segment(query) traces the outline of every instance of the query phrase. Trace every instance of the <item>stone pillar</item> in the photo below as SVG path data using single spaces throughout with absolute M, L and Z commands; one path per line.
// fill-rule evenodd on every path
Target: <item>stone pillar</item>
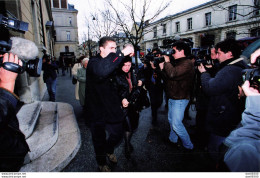
M 19 75 L 16 81 L 15 92 L 19 97 L 21 102 L 27 103 L 31 103 L 35 101 L 41 101 L 46 91 L 46 86 L 44 82 L 43 81 L 43 76 L 42 78 L 43 72 L 40 77 L 31 77 L 26 73 L 22 73 L 24 74 Z

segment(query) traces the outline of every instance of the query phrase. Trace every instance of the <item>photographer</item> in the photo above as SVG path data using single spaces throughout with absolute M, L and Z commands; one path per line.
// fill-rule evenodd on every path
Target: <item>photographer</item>
M 163 86 L 161 73 L 160 69 L 155 66 L 154 61 L 148 60 L 146 58 L 146 61 L 144 65 L 144 71 L 143 71 L 145 79 L 145 86 L 147 89 L 149 93 L 151 106 L 152 116 L 152 125 L 156 126 L 157 124 L 157 111 L 160 106 L 161 106 L 163 99 Z M 156 48 L 152 50 L 152 56 L 155 57 L 159 57 L 161 56 L 161 52 L 160 49 Z
M 172 143 L 177 144 L 179 136 L 184 147 L 188 151 L 193 149 L 193 145 L 190 139 L 189 135 L 184 126 L 182 122 L 184 117 L 184 113 L 187 106 L 189 102 L 191 92 L 193 84 L 194 73 L 194 66 L 192 62 L 188 57 L 190 54 L 190 47 L 185 42 L 181 41 L 176 41 L 172 47 L 174 52 L 173 53 L 174 60 L 171 62 L 169 56 L 164 56 L 165 62 L 159 64 L 162 71 L 166 75 L 167 96 L 169 97 L 168 106 L 168 118 L 171 130 L 170 132 L 169 139 Z
M 0 140 L 1 144 L 0 153 L 0 172 L 19 171 L 23 163 L 25 155 L 28 153 L 29 149 L 28 144 L 26 143 L 24 134 L 20 131 L 19 127 L 19 123 L 16 116 L 16 106 L 18 102 L 19 98 L 13 93 L 16 79 L 18 74 L 13 72 L 8 71 L 1 67 L 0 70 L 0 129 Z M 3 63 L 8 62 L 19 64 L 22 67 L 22 63 L 16 55 L 5 53 L 3 56 Z
M 195 105 L 197 113 L 196 114 L 196 135 L 198 139 L 199 144 L 201 148 L 207 150 L 208 139 L 209 135 L 206 129 L 206 118 L 208 107 L 209 100 L 209 96 L 202 90 L 201 83 L 201 74 L 199 70 L 198 71 L 196 66 L 195 75 L 195 85 L 194 83 L 195 90 L 195 94 L 196 100 Z M 216 54 L 215 47 L 210 48 L 210 55 L 205 55 L 203 56 L 205 61 L 210 61 L 203 64 L 206 70 L 210 75 L 211 77 L 215 76 L 217 72 L 219 67 L 219 63 L 217 59 Z M 197 64 L 197 66 L 199 65 L 201 64 Z
M 259 88 L 258 90 L 250 86 L 249 81 L 245 81 L 242 87 L 244 94 L 247 96 L 246 101 L 246 107 L 244 111 L 242 116 L 242 120 L 240 124 L 240 127 L 233 131 L 231 133 L 224 142 L 226 152 L 224 158 L 224 162 L 227 167 L 229 171 L 236 172 L 234 171 L 249 172 L 260 172 L 260 158 L 259 156 L 260 152 L 259 148 L 260 142 L 260 126 L 259 128 L 260 120 L 260 112 L 259 108 L 260 98 Z M 256 57 L 260 56 L 260 48 L 251 55 L 251 64 L 255 63 Z
M 231 39 L 227 39 L 216 44 L 217 58 L 220 62 L 220 66 L 219 70 L 214 77 L 211 77 L 203 65 L 198 66 L 198 69 L 201 73 L 201 81 L 202 89 L 209 98 L 208 111 L 206 117 L 206 128 L 210 135 L 208 146 L 208 150 L 213 160 L 217 163 L 219 159 L 219 147 L 221 144 L 230 133 L 230 132 L 236 128 L 238 124 L 241 120 L 241 112 L 242 114 L 241 106 L 243 103 L 238 97 L 239 91 L 238 87 L 242 82 L 241 73 L 243 69 L 247 68 L 247 66 L 242 60 L 238 59 L 241 53 L 239 46 L 235 40 Z
M 49 96 L 49 101 L 51 101 L 55 102 L 56 88 L 56 82 L 57 75 L 56 71 L 58 68 L 58 66 L 54 63 L 51 60 L 49 56 L 45 54 L 42 58 L 43 58 L 43 62 L 42 69 L 44 71 L 43 76 L 44 83 L 46 83 L 47 89 Z

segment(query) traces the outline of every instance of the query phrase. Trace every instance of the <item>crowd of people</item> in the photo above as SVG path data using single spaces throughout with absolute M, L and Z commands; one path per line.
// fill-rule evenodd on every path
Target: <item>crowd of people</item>
M 132 69 L 131 57 L 133 54 L 133 46 L 128 45 L 121 51 L 116 51 L 116 43 L 114 39 L 109 37 L 105 37 L 100 39 L 100 55 L 90 59 L 86 74 L 86 97 L 85 101 L 86 105 L 87 116 L 91 121 L 91 129 L 97 162 L 101 171 L 111 171 L 106 159 L 113 163 L 117 163 L 116 155 L 114 153 L 114 149 L 125 134 L 125 154 L 128 159 L 134 149 L 130 144 L 132 132 L 138 128 L 138 120 L 141 109 L 137 110 L 131 102 L 131 97 L 138 89 L 143 87 L 148 90 L 151 106 L 152 124 L 157 126 L 157 110 L 161 106 L 163 99 L 163 92 L 165 92 L 167 102 L 169 126 L 170 126 L 169 141 L 174 144 L 178 145 L 181 143 L 184 150 L 191 152 L 194 150 L 194 145 L 183 123 L 186 108 L 190 102 L 192 93 L 194 88 L 199 89 L 199 94 L 195 96 L 196 106 L 198 106 L 198 115 L 196 118 L 198 124 L 198 128 L 197 132 L 202 135 L 201 140 L 205 148 L 209 153 L 216 166 L 216 170 L 243 171 L 248 170 L 239 162 L 233 163 L 236 155 L 243 156 L 241 152 L 235 153 L 228 153 L 232 151 L 223 148 L 228 145 L 233 147 L 242 138 L 237 138 L 232 131 L 241 133 L 242 128 L 238 129 L 240 122 L 246 111 L 242 114 L 244 110 L 245 97 L 242 96 L 242 89 L 240 89 L 243 83 L 242 70 L 250 67 L 240 58 L 241 50 L 235 40 L 229 39 L 219 42 L 216 46 L 211 49 L 211 64 L 201 64 L 194 67 L 194 60 L 190 58 L 191 54 L 191 50 L 188 44 L 183 41 L 177 41 L 172 46 L 173 52 L 171 56 L 163 55 L 164 61 L 157 65 L 151 60 L 146 61 L 143 67 L 138 70 L 138 73 Z M 259 141 L 259 134 L 255 133 L 255 137 L 250 144 L 251 153 L 246 155 L 243 159 L 248 160 L 251 158 L 256 160 L 249 170 L 259 171 L 259 158 L 255 159 L 253 155 L 256 156 L 258 151 L 256 145 Z M 155 57 L 161 57 L 156 48 L 153 51 Z M 243 86 L 243 91 L 251 87 L 247 82 Z M 246 143 L 241 150 L 248 145 Z M 253 91 L 258 94 L 260 91 Z
M 126 159 L 130 159 L 134 148 L 131 143 L 132 134 L 138 129 L 139 115 L 143 108 L 151 106 L 152 126 L 158 126 L 157 110 L 163 102 L 163 96 L 165 96 L 170 130 L 169 142 L 191 153 L 196 147 L 193 142 L 183 123 L 185 112 L 193 97 L 195 97 L 197 134 L 201 136 L 200 142 L 210 155 L 216 166 L 216 170 L 223 171 L 259 171 L 260 160 L 259 155 L 260 131 L 259 124 L 260 118 L 259 107 L 260 91 L 252 87 L 248 81 L 244 81 L 242 75 L 243 70 L 250 67 L 240 58 L 241 50 L 235 40 L 229 39 L 220 42 L 212 47 L 210 56 L 212 63 L 208 65 L 202 64 L 195 66 L 191 54 L 190 46 L 185 42 L 180 40 L 172 44 L 172 55 L 161 55 L 158 49 L 152 50 L 156 57 L 165 58 L 158 64 L 151 60 L 146 60 L 142 68 L 137 69 L 133 67 L 132 60 L 134 53 L 134 47 L 128 43 L 123 50 L 117 50 L 116 41 L 110 37 L 102 37 L 99 42 L 100 54 L 89 59 L 85 56 L 80 57 L 72 69 L 72 75 L 77 81 L 75 88 L 75 97 L 79 102 L 85 113 L 85 117 L 89 120 L 96 160 L 100 171 L 105 172 L 111 171 L 108 162 L 116 164 L 118 160 L 114 151 L 124 137 Z M 3 110 L 14 109 L 18 99 L 13 92 L 16 75 L 0 67 L 0 91 L 5 98 L 1 99 L 1 110 L 0 127 L 6 129 L 5 133 L 16 131 L 15 137 L 20 137 L 21 152 L 17 153 L 11 150 L 10 157 L 6 157 L 6 148 L 1 148 L 1 155 L 0 170 L 17 171 L 22 164 L 24 157 L 29 150 L 22 133 L 17 129 L 17 118 L 12 115 L 13 121 L 8 122 L 4 119 L 10 116 Z M 43 55 L 43 77 L 51 101 L 55 101 L 57 70 L 58 66 L 49 56 Z M 11 54 L 4 56 L 4 63 L 9 61 L 20 64 L 18 57 Z M 260 54 L 260 49 L 252 53 L 251 63 L 255 62 Z M 147 92 L 149 97 L 149 104 L 145 103 Z M 12 80 L 5 82 L 8 75 L 12 76 Z M 19 159 L 12 166 L 14 157 Z M 16 143 L 8 143 L 12 149 Z M 1 141 L 7 141 L 3 138 L 4 132 L 1 136 Z M 195 90 L 196 96 L 192 96 Z

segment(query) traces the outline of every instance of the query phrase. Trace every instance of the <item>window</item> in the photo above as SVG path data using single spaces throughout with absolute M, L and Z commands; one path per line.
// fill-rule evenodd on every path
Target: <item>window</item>
M 156 48 L 158 48 L 158 43 L 153 43 L 153 49 Z
M 192 30 L 192 18 L 188 18 L 190 19 L 187 19 L 187 24 L 188 30 Z
M 66 53 L 69 52 L 69 46 L 65 46 L 65 51 Z
M 205 14 L 205 21 L 206 19 L 205 23 L 206 21 L 206 26 L 210 26 L 211 24 L 211 12 Z
M 69 25 L 72 26 L 72 17 L 69 17 L 68 22 L 69 20 Z
M 70 41 L 71 40 L 70 31 L 67 31 L 67 41 Z
M 176 22 L 176 33 L 180 32 L 180 22 Z
M 251 29 L 250 34 L 251 37 L 259 37 L 260 35 L 260 28 L 254 28 L 256 29 Z
M 166 34 L 166 24 L 161 25 L 163 26 L 163 34 Z
M 234 6 L 229 6 L 229 12 L 228 10 L 229 14 L 229 21 L 233 21 L 237 19 L 237 5 L 232 5 Z
M 234 31 L 229 31 L 231 32 L 227 32 L 226 37 L 228 39 L 236 39 L 236 32 Z
M 61 0 L 61 8 L 63 8 L 67 9 L 67 0 Z
M 260 1 L 258 0 L 254 0 L 254 15 L 260 15 Z
M 155 39 L 157 36 L 157 27 L 153 27 L 154 37 Z
M 55 8 L 59 8 L 59 0 L 53 0 L 53 7 Z

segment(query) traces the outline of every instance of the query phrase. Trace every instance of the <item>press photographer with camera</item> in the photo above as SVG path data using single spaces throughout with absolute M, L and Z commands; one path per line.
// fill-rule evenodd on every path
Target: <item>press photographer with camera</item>
M 173 54 L 171 55 L 175 58 L 172 62 L 169 56 L 164 55 L 165 62 L 159 64 L 160 68 L 165 76 L 166 85 L 167 89 L 166 88 L 168 99 L 169 97 L 168 104 L 168 118 L 171 130 L 169 137 L 169 141 L 177 145 L 178 139 L 179 137 L 181 140 L 184 148 L 188 151 L 192 150 L 194 146 L 191 141 L 189 135 L 184 126 L 182 122 L 184 117 L 184 113 L 190 99 L 190 96 L 193 84 L 194 74 L 195 74 L 193 62 L 187 57 L 191 55 L 191 50 L 188 44 L 183 41 L 178 41 L 172 44 Z
M 242 120 L 239 126 L 236 130 L 232 131 L 230 135 L 225 139 L 223 148 L 224 152 L 224 157 L 222 161 L 224 161 L 224 166 L 228 171 L 237 172 L 260 172 L 260 158 L 259 156 L 260 152 L 259 148 L 260 142 L 260 109 L 259 111 L 260 103 L 260 93 L 259 89 L 252 87 L 250 81 L 246 80 L 242 86 L 243 91 L 246 96 L 246 106 L 244 111 L 242 115 Z M 260 57 L 260 48 L 251 54 L 251 64 L 255 63 L 258 57 Z M 259 65 L 257 69 L 259 71 Z
M 161 50 L 158 48 L 154 48 L 152 51 L 152 52 L 145 56 L 144 69 L 143 71 L 145 79 L 145 86 L 147 89 L 149 93 L 151 106 L 152 118 L 152 123 L 155 127 L 157 124 L 157 111 L 158 109 L 161 105 L 163 101 L 163 88 L 162 77 L 161 72 L 155 61 L 157 59 L 160 57 L 161 57 Z
M 0 62 L 0 124 L 0 141 L 1 145 L 0 152 L 0 172 L 15 171 L 19 171 L 24 162 L 25 157 L 29 150 L 29 146 L 26 142 L 24 134 L 20 131 L 19 127 L 19 123 L 17 118 L 16 113 L 19 108 L 17 106 L 19 101 L 19 97 L 14 94 L 15 84 L 16 79 L 18 75 L 26 71 L 26 73 L 33 77 L 39 77 L 41 73 L 42 65 L 42 60 L 38 58 L 38 48 L 35 43 L 29 40 L 18 37 L 10 37 L 9 29 L 21 33 L 25 33 L 28 29 L 28 23 L 26 22 L 20 21 L 14 18 L 6 17 L 2 14 L 6 14 L 4 9 L 1 5 L 0 12 L 0 55 L 1 53 Z
M 209 98 L 208 109 L 206 117 L 206 128 L 210 135 L 209 137 L 208 150 L 212 159 L 216 162 L 216 165 L 219 160 L 219 147 L 221 144 L 230 133 L 230 132 L 236 128 L 238 124 L 241 120 L 241 114 L 243 110 L 244 102 L 238 98 L 239 91 L 238 86 L 242 84 L 242 78 L 241 74 L 243 69 L 248 68 L 244 61 L 239 58 L 241 53 L 240 47 L 236 41 L 232 39 L 226 39 L 226 40 L 219 42 L 215 47 L 217 54 L 217 58 L 220 63 L 220 67 L 218 71 L 214 77 L 211 77 L 209 73 L 202 64 L 197 68 L 201 73 L 201 81 L 202 89 Z
M 45 54 L 42 58 L 43 59 L 42 70 L 44 71 L 43 75 L 43 79 L 44 83 L 46 83 L 47 90 L 49 95 L 49 101 L 55 102 L 56 91 L 57 75 L 56 71 L 58 68 L 58 66 L 51 60 L 50 56 Z
M 207 130 L 205 126 L 207 111 L 208 109 L 209 97 L 203 90 L 201 86 L 201 74 L 199 70 L 196 68 L 202 63 L 197 63 L 197 64 L 195 71 L 195 77 L 194 90 L 195 88 L 194 97 L 196 98 L 195 103 L 196 111 L 196 136 L 198 139 L 199 144 L 198 144 L 202 149 L 207 150 L 208 140 L 209 135 Z M 208 73 L 209 73 L 211 77 L 215 76 L 219 68 L 219 62 L 217 59 L 215 47 L 211 47 L 213 48 L 210 48 L 210 54 L 206 54 L 204 55 L 205 57 L 203 65 Z
M 20 131 L 19 127 L 19 123 L 16 114 L 16 107 L 19 99 L 18 96 L 14 93 L 15 81 L 18 75 L 18 74 L 7 70 L 0 66 L 0 141 L 1 145 L 0 150 L 0 172 L 5 172 L 12 171 L 10 172 L 19 171 L 23 164 L 25 155 L 29 152 L 29 147 L 26 142 L 24 134 Z M 16 54 L 15 56 L 11 53 L 5 53 L 3 56 L 3 64 L 7 62 L 17 64 L 22 66 L 22 62 L 18 58 Z

